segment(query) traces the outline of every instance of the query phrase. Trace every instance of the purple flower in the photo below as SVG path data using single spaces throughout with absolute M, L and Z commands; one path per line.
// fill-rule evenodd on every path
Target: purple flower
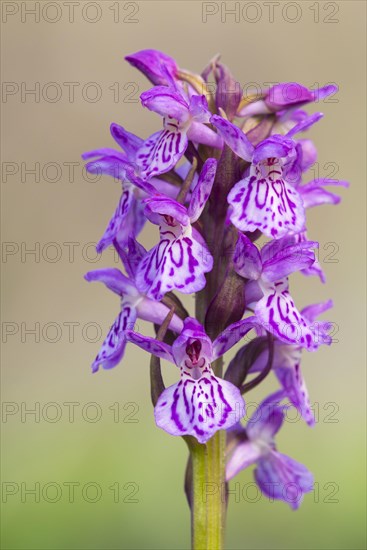
M 155 85 L 166 85 L 170 83 L 170 77 L 173 78 L 177 75 L 178 67 L 174 59 L 160 51 L 152 49 L 146 49 L 127 56 L 125 58 L 131 65 L 139 70 Z
M 296 82 L 279 83 L 272 87 L 264 94 L 262 99 L 250 103 L 244 107 L 239 111 L 238 116 L 252 116 L 276 113 L 294 109 L 312 102 L 319 101 L 338 91 L 337 85 L 331 84 L 315 90 L 311 90 Z
M 249 306 L 253 300 L 250 296 L 255 296 L 255 315 L 262 326 L 282 341 L 286 343 L 296 344 L 309 350 L 315 350 L 320 344 L 310 322 L 297 310 L 289 292 L 288 275 L 297 271 L 309 268 L 313 265 L 315 258 L 312 249 L 318 247 L 318 243 L 311 241 L 298 242 L 297 236 L 288 236 L 276 241 L 272 241 L 265 245 L 260 252 L 254 244 L 244 234 L 239 234 L 233 259 L 236 272 L 243 277 L 253 282 L 248 283 L 247 294 L 247 301 Z
M 260 230 L 270 238 L 279 238 L 290 232 L 298 232 L 304 229 L 305 221 L 305 213 L 301 197 L 292 184 L 287 181 L 288 176 L 291 182 L 295 174 L 301 171 L 300 165 L 304 157 L 297 155 L 297 144 L 291 139 L 294 134 L 307 128 L 321 117 L 318 113 L 296 125 L 286 136 L 274 135 L 264 140 L 254 147 L 243 132 L 233 124 L 223 118 L 215 115 L 211 118 L 211 122 L 215 125 L 226 143 L 239 157 L 251 163 L 248 175 L 234 186 L 228 196 L 228 201 L 232 208 L 230 219 L 235 226 L 242 231 L 251 231 Z
M 138 290 L 135 282 L 136 268 L 146 250 L 130 238 L 128 253 L 122 251 L 125 267 L 128 273 L 129 277 L 124 276 L 118 269 L 102 269 L 88 272 L 85 276 L 85 280 L 103 282 L 108 288 L 120 296 L 121 300 L 120 312 L 111 327 L 92 366 L 92 372 L 97 372 L 100 366 L 106 369 L 112 368 L 120 362 L 124 354 L 126 343 L 126 330 L 134 328 L 136 319 L 140 318 L 151 322 L 161 324 L 170 310 L 165 305 L 148 298 Z M 180 333 L 183 327 L 183 321 L 174 314 L 169 327 L 177 333 Z
M 215 178 L 216 164 L 215 159 L 208 159 L 205 163 L 197 183 L 193 191 L 188 208 L 174 200 L 164 196 L 153 196 L 144 201 L 146 205 L 145 214 L 152 223 L 159 225 L 160 231 L 160 242 L 144 256 L 139 266 L 136 279 L 139 289 L 150 297 L 159 301 L 167 291 L 177 289 L 184 293 L 198 292 L 206 285 L 205 274 L 211 270 L 213 265 L 213 259 L 201 235 L 192 225 L 199 217 L 209 196 Z
M 342 180 L 335 180 L 327 178 L 317 178 L 303 185 L 300 185 L 297 189 L 301 196 L 305 208 L 309 208 L 325 204 L 330 204 L 334 205 L 339 204 L 341 200 L 340 196 L 325 189 L 325 187 L 332 186 L 338 186 L 348 188 L 350 184 L 346 181 Z
M 301 370 L 301 365 L 302 347 L 294 344 L 287 344 L 279 340 L 275 340 L 272 368 L 282 387 L 285 395 L 299 412 L 307 424 L 311 426 L 315 425 L 315 419 L 310 403 L 307 388 Z M 309 306 L 301 311 L 302 316 L 309 322 L 313 324 L 315 336 L 321 343 L 331 345 L 331 338 L 328 333 L 330 327 L 330 323 L 323 321 L 315 323 L 316 317 L 332 307 L 332 301 L 330 300 L 325 302 Z M 253 364 L 250 371 L 251 373 L 260 372 L 265 368 L 268 362 L 269 352 L 266 348 L 257 358 Z
M 229 326 L 213 343 L 207 335 L 202 326 L 195 318 L 187 317 L 184 322 L 183 330 L 172 346 L 129 330 L 126 333 L 128 340 L 134 343 L 146 351 L 170 362 L 180 368 L 180 381 L 166 389 L 161 394 L 155 407 L 155 417 L 157 425 L 172 435 L 178 436 L 187 435 L 192 435 L 201 443 L 205 443 L 217 430 L 229 428 L 243 417 L 245 410 L 245 405 L 239 389 L 229 382 L 215 376 L 211 367 L 211 363 L 227 351 L 253 328 L 252 317 Z
M 140 95 L 142 106 L 162 117 L 163 128 L 144 140 L 114 123 L 110 132 L 120 149 L 101 148 L 84 154 L 89 173 L 111 175 L 122 184 L 122 193 L 118 205 L 97 248 L 98 252 L 113 244 L 127 275 L 116 269 L 100 269 L 86 274 L 87 281 L 101 281 L 121 299 L 119 312 L 92 366 L 93 372 L 114 367 L 122 359 L 127 342 L 132 342 L 151 354 L 150 379 L 156 424 L 168 433 L 177 436 L 185 436 L 191 453 L 192 477 L 187 469 L 185 488 L 190 506 L 195 502 L 195 480 L 206 468 L 208 480 L 212 479 L 211 472 L 223 469 L 226 452 L 228 480 L 244 468 L 255 464 L 254 476 L 261 491 L 272 499 L 283 500 L 295 509 L 313 486 L 313 475 L 301 464 L 277 451 L 275 437 L 283 423 L 286 408 L 295 407 L 310 427 L 315 421 L 301 367 L 302 350 L 315 351 L 322 344 L 331 345 L 331 323 L 316 318 L 332 306 L 331 300 L 298 310 L 290 294 L 289 279 L 292 274 L 317 275 L 323 283 L 325 276 L 315 254 L 319 243 L 309 239 L 306 224 L 306 209 L 323 204 L 337 204 L 341 198 L 330 190 L 331 186 L 348 187 L 348 182 L 318 178 L 308 181 L 305 177 L 317 160 L 316 146 L 304 133 L 324 115 L 320 113 L 309 115 L 302 107 L 337 92 L 337 86 L 329 85 L 314 91 L 295 83 L 281 83 L 263 91 L 258 99 L 243 95 L 242 86 L 216 55 L 200 75 L 181 69 L 172 57 L 153 49 L 145 49 L 127 56 L 127 61 L 145 75 L 154 86 Z M 245 427 L 239 423 L 245 412 L 244 394 L 255 390 L 271 372 L 275 374 L 278 391 L 263 400 Z M 159 227 L 159 238 L 148 252 L 135 240 L 147 221 Z M 178 367 L 176 383 L 165 389 L 159 359 L 166 360 Z M 221 357 L 253 329 L 257 335 L 252 341 L 243 342 L 223 373 Z M 174 290 L 195 296 L 196 320 L 184 308 Z M 154 323 L 157 339 L 142 335 L 136 324 L 138 318 Z M 254 243 L 265 236 L 271 240 L 261 247 Z M 192 437 L 203 445 L 223 429 L 206 447 L 196 444 Z M 200 540 L 205 536 L 194 524 Z M 196 518 L 196 506 L 191 517 Z
M 280 429 L 284 420 L 283 407 L 277 405 L 276 401 L 282 398 L 281 391 L 263 401 L 248 422 L 246 429 L 239 426 L 233 431 L 238 441 L 228 461 L 226 471 L 227 480 L 231 479 L 241 471 L 252 464 L 256 464 L 254 475 L 256 482 L 263 493 L 271 499 L 283 500 L 294 509 L 299 508 L 305 493 L 312 491 L 313 487 L 313 476 L 304 465 L 285 455 L 278 452 L 275 445 L 274 437 Z
M 99 253 L 116 241 L 120 247 L 124 247 L 129 237 L 137 237 L 145 224 L 144 207 L 141 200 L 147 197 L 149 192 L 156 191 L 168 194 L 173 197 L 177 191 L 175 187 L 161 180 L 153 179 L 149 182 L 154 186 L 150 187 L 138 178 L 140 172 L 136 162 L 136 154 L 145 141 L 116 124 L 111 124 L 111 135 L 123 151 L 117 151 L 107 148 L 98 149 L 82 154 L 83 160 L 90 160 L 86 165 L 87 172 L 94 174 L 106 174 L 122 182 L 122 193 L 117 207 L 105 231 L 96 248 Z
M 193 95 L 188 99 L 178 85 L 173 86 L 158 86 L 151 89 L 141 95 L 142 105 L 157 113 L 163 117 L 163 130 L 155 133 L 146 140 L 137 153 L 136 160 L 141 169 L 142 178 L 149 178 L 167 172 L 172 169 L 185 153 L 189 139 L 195 142 L 215 147 L 222 147 L 221 137 L 204 124 L 209 122 L 210 114 L 205 96 Z

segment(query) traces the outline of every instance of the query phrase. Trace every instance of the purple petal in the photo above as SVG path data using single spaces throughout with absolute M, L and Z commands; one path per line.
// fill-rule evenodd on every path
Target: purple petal
M 111 148 L 98 148 L 100 149 L 93 150 L 86 152 L 81 155 L 83 159 L 84 160 L 88 160 L 93 158 L 95 159 L 98 157 L 106 157 L 104 156 L 117 158 L 124 162 L 127 162 L 127 157 L 125 153 L 116 150 Z
M 196 364 L 200 364 L 204 358 L 205 363 L 210 363 L 212 360 L 213 353 L 211 340 L 205 332 L 204 328 L 195 318 L 187 317 L 184 322 L 184 327 L 179 337 L 174 342 L 172 346 L 172 351 L 175 361 L 178 366 L 183 366 L 192 361 L 188 355 L 187 350 L 188 345 L 195 342 L 196 346 L 195 350 L 196 354 Z
M 195 143 L 201 144 L 221 149 L 223 146 L 223 142 L 222 138 L 219 134 L 214 132 L 211 128 L 199 122 L 192 120 L 189 127 L 187 131 L 187 135 L 190 140 Z
M 270 88 L 267 93 L 265 101 L 267 106 L 273 110 L 277 111 L 285 107 L 302 103 L 310 102 L 314 100 L 312 92 L 300 84 L 295 82 L 289 82 L 287 83 L 280 83 Z
M 254 148 L 242 130 L 230 122 L 217 115 L 213 115 L 209 121 L 215 126 L 225 142 L 238 156 L 249 162 L 250 162 L 254 151 Z
M 332 95 L 338 92 L 338 86 L 334 84 L 330 84 L 312 91 L 311 91 L 313 98 L 314 101 L 318 101 L 322 100 L 330 95 Z
M 301 372 L 300 365 L 302 350 L 299 346 L 289 345 L 276 340 L 274 343 L 274 353 L 273 357 L 272 368 L 282 386 L 284 393 L 283 398 L 287 397 L 304 419 L 308 425 L 313 426 L 315 422 L 314 416 L 311 407 L 306 386 Z M 261 372 L 266 366 L 268 362 L 269 350 L 265 349 L 257 358 L 251 367 L 250 373 Z M 256 421 L 258 414 L 255 413 L 254 417 Z
M 233 224 L 242 231 L 254 231 L 258 229 L 271 238 L 279 238 L 291 231 L 298 232 L 304 228 L 305 216 L 301 198 L 296 190 L 283 180 L 281 167 L 276 167 L 268 172 L 268 177 L 262 177 L 261 173 L 249 176 L 236 184 L 228 195 L 228 201 L 232 208 L 230 218 Z
M 163 342 L 159 341 L 155 339 L 127 329 L 126 334 L 126 340 L 135 344 L 142 349 L 149 353 L 173 363 L 174 361 L 171 351 L 171 347 Z
M 128 181 L 128 173 L 131 169 L 131 163 L 127 161 L 123 155 L 119 156 L 118 155 L 112 156 L 105 156 L 94 160 L 87 163 L 85 166 L 86 169 L 89 173 L 99 175 L 108 175 L 113 177 L 117 180 L 123 181 Z
M 174 119 L 180 122 L 184 122 L 190 117 L 189 107 L 186 101 L 175 89 L 165 86 L 158 86 L 140 94 L 142 105 L 150 110 L 155 112 L 164 117 L 168 117 L 168 119 Z
M 315 423 L 314 415 L 312 411 L 307 388 L 301 371 L 300 362 L 299 364 L 301 354 L 299 348 L 295 350 L 294 346 L 290 346 L 284 345 L 282 350 L 283 364 L 274 369 L 276 375 L 290 401 L 309 426 L 313 426 Z
M 251 441 L 259 440 L 268 445 L 273 446 L 273 441 L 274 437 L 278 432 L 282 426 L 284 418 L 283 406 L 279 406 L 279 402 L 284 399 L 285 396 L 283 390 L 271 394 L 261 402 L 249 420 L 246 427 L 246 431 Z
M 154 223 L 156 223 L 157 219 L 154 215 L 158 214 L 160 218 L 161 217 L 167 216 L 171 218 L 176 221 L 183 226 L 189 225 L 190 221 L 186 207 L 176 201 L 165 196 L 161 195 L 162 196 L 157 196 L 146 199 L 144 202 L 146 206 L 146 216 Z
M 113 268 L 108 268 L 106 269 L 102 269 L 91 271 L 85 274 L 84 278 L 89 282 L 93 281 L 101 282 L 105 284 L 108 288 L 117 294 L 121 296 L 125 294 L 131 296 L 138 296 L 138 293 L 136 289 L 135 285 L 132 280 L 128 278 L 124 275 L 117 269 Z
M 151 250 L 142 261 L 139 267 L 136 280 L 139 289 L 155 300 L 160 300 L 166 292 L 176 289 L 183 293 L 192 293 L 201 290 L 206 285 L 205 273 L 212 269 L 213 259 L 205 245 L 196 239 L 196 233 L 193 229 L 191 236 L 189 230 L 180 235 L 175 234 L 170 226 L 161 227 L 161 236 L 160 243 Z
M 304 131 L 308 129 L 314 124 L 320 120 L 324 115 L 321 113 L 314 113 L 297 124 L 287 133 L 287 137 L 292 137 L 296 134 L 302 131 Z
M 169 312 L 169 308 L 162 303 L 148 298 L 143 298 L 137 305 L 137 309 L 138 317 L 142 319 L 156 324 L 161 325 L 167 316 Z M 182 320 L 175 314 L 174 314 L 168 327 L 179 335 L 183 329 L 184 324 Z
M 140 172 L 140 166 L 136 165 L 131 165 L 126 168 L 126 173 L 128 180 L 132 183 L 142 191 L 148 195 L 152 195 L 156 194 L 157 190 L 152 184 L 138 176 L 136 172 Z
M 272 241 L 264 246 L 261 252 L 263 267 L 262 277 L 264 281 L 270 282 L 274 282 L 282 279 L 293 273 L 309 267 L 313 265 L 315 261 L 315 255 L 312 249 L 318 248 L 318 243 L 313 241 L 305 241 L 299 242 L 294 235 L 277 240 Z
M 143 140 L 137 136 L 127 131 L 121 126 L 115 123 L 112 123 L 110 129 L 112 136 L 118 144 L 125 152 L 127 156 L 130 160 L 134 160 L 136 152 L 143 144 Z
M 190 100 L 189 110 L 191 115 L 197 122 L 204 123 L 208 123 L 211 115 L 209 110 L 207 101 L 204 95 L 198 96 L 200 95 L 193 95 Z
M 232 347 L 242 339 L 248 332 L 254 328 L 256 319 L 253 316 L 237 322 L 230 325 L 217 337 L 213 343 L 213 360 L 223 355 Z
M 139 234 L 145 223 L 146 219 L 144 215 L 144 206 L 140 201 L 136 199 L 134 192 L 131 186 L 123 191 L 116 210 L 109 223 L 102 237 L 96 247 L 98 253 L 100 253 L 106 248 L 116 241 L 120 247 L 124 247 L 131 236 L 135 237 Z
M 317 318 L 320 315 L 333 307 L 333 301 L 331 300 L 327 300 L 327 301 L 311 305 L 306 307 L 301 310 L 302 315 L 311 322 L 314 322 Z
M 238 111 L 237 116 L 242 117 L 249 116 L 253 116 L 271 114 L 272 111 L 268 108 L 264 100 L 258 100 L 250 103 L 244 106 L 242 109 Z
M 295 147 L 296 145 L 294 141 L 283 136 L 278 135 L 274 135 L 262 141 L 256 146 L 253 157 L 252 162 L 255 164 L 268 159 L 282 159 L 287 157 L 294 153 Z
M 135 279 L 136 272 L 139 264 L 146 253 L 145 248 L 133 238 L 129 237 L 127 241 L 127 247 L 122 248 L 118 248 L 119 255 L 130 278 Z
M 304 276 L 308 276 L 312 277 L 314 276 L 318 277 L 323 285 L 326 281 L 326 277 L 324 271 L 323 271 L 317 258 L 316 258 L 314 263 L 311 267 L 307 268 L 306 268 L 301 271 Z
M 126 345 L 126 340 L 125 331 L 130 328 L 133 328 L 136 318 L 136 313 L 135 308 L 130 305 L 126 304 L 111 327 L 109 332 L 101 347 L 101 348 L 95 360 L 92 365 L 92 373 L 99 371 L 99 367 L 106 369 L 114 368 L 122 359 Z
M 319 277 L 321 282 L 325 283 L 326 280 L 325 275 L 322 269 L 316 256 L 315 255 L 315 260 L 313 264 L 301 270 L 301 273 L 306 276 L 315 276 Z M 300 243 L 308 242 L 308 239 L 306 231 L 301 232 L 288 237 L 290 243 L 293 239 L 293 242 Z M 314 243 L 314 248 L 318 248 L 318 243 Z M 283 239 L 279 240 L 282 241 Z
M 152 135 L 145 141 L 143 146 L 139 150 L 137 154 L 136 160 L 140 167 L 142 176 L 147 179 L 161 174 L 167 172 L 172 169 L 183 155 L 187 147 L 188 139 L 185 131 L 173 126 L 169 129 L 165 129 Z
M 259 460 L 257 468 L 254 473 L 256 481 L 263 493 L 271 499 L 277 499 L 282 500 L 289 504 L 293 509 L 297 509 L 302 501 L 304 493 L 309 492 L 313 490 L 313 476 L 305 466 L 287 456 L 275 451 L 272 451 Z
M 228 481 L 237 475 L 241 471 L 245 469 L 259 460 L 261 453 L 259 446 L 255 444 L 250 441 L 246 441 L 238 444 L 230 457 L 226 466 L 226 480 Z
M 177 195 L 177 190 L 178 192 L 177 186 L 170 183 L 159 178 L 154 178 L 150 179 L 150 184 L 155 188 L 158 193 L 158 194 L 162 194 L 167 196 L 167 197 L 175 199 Z
M 146 49 L 127 56 L 125 58 L 130 64 L 139 70 L 155 85 L 165 85 L 169 84 L 164 67 L 170 75 L 175 76 L 178 69 L 177 65 L 174 59 L 160 51 L 152 49 Z
M 339 196 L 325 189 L 324 186 L 339 186 L 347 188 L 349 187 L 349 183 L 345 181 L 318 178 L 304 185 L 299 186 L 298 190 L 302 198 L 305 208 L 309 208 L 320 205 L 327 204 L 337 204 L 342 200 Z
M 155 417 L 157 425 L 172 435 L 180 436 L 185 435 L 192 435 L 201 443 L 208 441 L 217 430 L 227 429 L 237 422 L 244 414 L 244 402 L 239 390 L 231 383 L 215 377 L 209 365 L 203 368 L 202 376 L 198 379 L 194 379 L 183 371 L 180 382 L 166 389 L 161 395 L 155 407 Z
M 196 185 L 193 190 L 188 210 L 188 214 L 192 223 L 198 220 L 210 195 L 216 174 L 217 162 L 214 158 L 208 158 L 203 167 Z
M 274 289 L 265 292 L 264 296 L 257 304 L 255 310 L 256 317 L 265 329 L 285 343 L 295 344 L 305 348 L 311 351 L 317 349 L 318 345 L 313 332 L 307 321 L 298 311 L 288 291 L 288 286 L 287 279 L 274 284 Z
M 317 160 L 317 151 L 315 146 L 313 142 L 309 139 L 302 139 L 298 140 L 298 144 L 301 148 L 302 153 L 301 160 L 301 168 L 302 172 L 307 171 L 310 167 L 314 165 Z
M 247 279 L 256 280 L 261 276 L 262 267 L 261 256 L 256 246 L 252 243 L 248 237 L 241 233 L 239 233 L 234 253 L 233 260 L 234 266 L 237 273 Z

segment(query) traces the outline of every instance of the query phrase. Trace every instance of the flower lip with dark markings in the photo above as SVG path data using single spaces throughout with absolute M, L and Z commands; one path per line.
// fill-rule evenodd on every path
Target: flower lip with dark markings
M 192 364 L 195 365 L 198 363 L 202 346 L 200 341 L 198 340 L 194 340 L 193 342 L 188 344 L 186 348 L 186 352 L 189 357 Z

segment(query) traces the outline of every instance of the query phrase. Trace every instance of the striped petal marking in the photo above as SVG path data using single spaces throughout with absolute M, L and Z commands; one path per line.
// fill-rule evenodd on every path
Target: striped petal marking
M 155 407 L 155 417 L 157 425 L 172 435 L 192 435 L 201 443 L 205 443 L 218 430 L 228 428 L 240 420 L 244 414 L 244 402 L 239 390 L 232 384 L 215 376 L 206 357 L 201 354 L 201 343 L 199 339 L 192 342 L 188 341 L 185 358 L 180 367 L 181 378 L 179 382 L 166 389 L 161 395 Z
M 112 325 L 103 343 L 97 356 L 92 365 L 92 371 L 93 373 L 98 371 L 100 366 L 106 369 L 114 368 L 121 360 L 124 354 L 126 343 L 125 330 L 133 328 L 137 316 L 135 307 L 131 304 L 125 303 L 122 307 L 121 311 Z
M 228 195 L 228 202 L 232 206 L 231 221 L 240 231 L 254 231 L 258 229 L 271 238 L 279 238 L 291 231 L 297 232 L 303 229 L 305 221 L 305 215 L 301 197 L 295 189 L 283 179 L 283 171 L 279 159 L 269 158 L 251 167 L 250 175 L 236 184 Z
M 98 243 L 96 249 L 99 254 L 106 248 L 112 244 L 115 238 L 122 248 L 127 244 L 129 237 L 137 237 L 145 222 L 145 218 L 143 212 L 144 207 L 135 195 L 133 186 L 125 184 L 124 188 L 117 207 L 102 237 Z
M 164 127 L 162 131 L 157 132 L 147 139 L 137 153 L 136 160 L 141 170 L 141 176 L 146 179 L 162 174 L 171 170 L 183 155 L 188 145 L 188 139 L 186 134 L 187 128 L 180 126 L 178 121 L 173 119 L 168 121 L 165 118 Z
M 297 309 L 288 290 L 288 281 L 286 278 L 270 286 L 272 288 L 266 288 L 262 285 L 264 296 L 257 304 L 255 310 L 255 315 L 263 326 L 276 337 L 283 342 L 300 346 L 310 351 L 314 350 L 318 347 L 312 327 Z
M 184 293 L 191 293 L 201 290 L 206 285 L 205 273 L 212 269 L 212 257 L 203 242 L 198 242 L 195 237 L 196 233 L 189 224 L 184 228 L 169 216 L 162 216 L 160 228 L 160 243 L 146 254 L 139 266 L 136 278 L 137 285 L 140 291 L 152 299 L 159 300 L 169 291 L 176 289 Z

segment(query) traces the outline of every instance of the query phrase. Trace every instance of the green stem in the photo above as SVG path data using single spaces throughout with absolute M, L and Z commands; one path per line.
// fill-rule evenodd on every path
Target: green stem
M 207 486 L 206 497 L 207 501 L 206 505 L 207 511 L 207 550 L 223 550 L 226 509 L 225 484 L 225 443 L 226 433 L 223 431 L 219 431 L 207 442 Z
M 223 550 L 224 532 L 226 511 L 225 456 L 226 432 L 219 431 L 204 445 L 198 444 L 191 446 L 192 474 L 192 501 L 191 509 L 192 531 L 192 550 Z
M 207 515 L 206 508 L 203 504 L 203 487 L 205 486 L 206 474 L 206 446 L 198 444 L 191 448 L 192 472 L 192 491 L 191 514 L 192 548 L 194 550 L 207 550 Z
M 226 431 L 218 431 L 204 446 L 196 443 L 190 445 L 192 465 L 192 505 L 191 509 L 192 531 L 192 550 L 223 550 L 226 513 L 226 496 L 225 463 Z M 222 360 L 220 359 L 212 364 L 213 371 L 220 376 L 222 369 Z

